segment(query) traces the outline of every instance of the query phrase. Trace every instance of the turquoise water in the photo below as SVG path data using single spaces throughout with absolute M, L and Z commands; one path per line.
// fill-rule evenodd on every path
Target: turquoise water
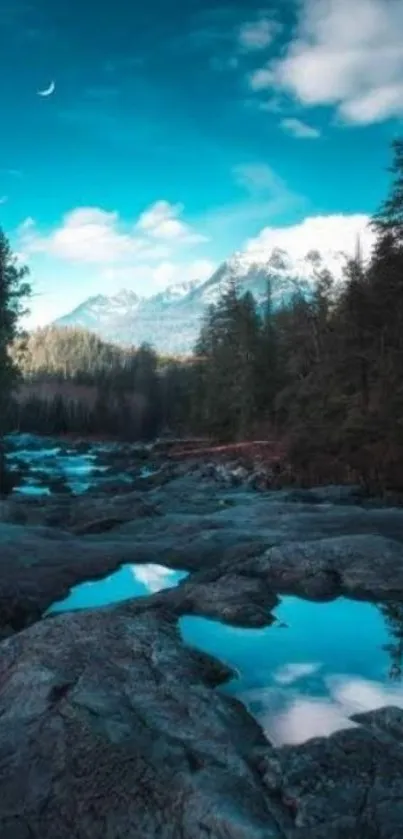
M 11 469 L 16 468 L 22 463 L 28 474 L 14 492 L 24 495 L 35 495 L 39 496 L 51 494 L 51 490 L 46 485 L 46 481 L 62 480 L 74 494 L 82 494 L 90 488 L 102 487 L 102 483 L 112 481 L 130 485 L 133 479 L 124 473 L 117 471 L 110 474 L 108 466 L 98 462 L 98 455 L 104 451 L 113 450 L 112 446 L 93 445 L 90 451 L 84 454 L 73 450 L 63 449 L 59 446 L 55 445 L 55 441 L 38 438 L 33 435 L 14 435 L 13 439 L 14 445 L 18 442 L 19 446 L 7 454 Z M 143 466 L 139 471 L 139 476 L 145 477 L 151 475 L 155 470 Z
M 62 451 L 60 447 L 53 447 L 46 446 L 35 449 L 19 449 L 8 455 L 11 465 L 17 461 L 23 461 L 29 467 L 29 476 L 16 491 L 21 494 L 39 495 L 48 494 L 42 482 L 44 476 L 54 479 L 62 479 L 73 492 L 79 494 L 89 488 L 95 471 L 104 471 L 107 467 L 97 466 L 96 461 L 96 455 L 92 453 L 84 454 Z
M 53 614 L 61 612 L 94 608 L 111 604 L 137 597 L 146 596 L 157 592 L 161 590 L 174 587 L 187 576 L 186 572 L 178 571 L 156 564 L 135 565 L 131 564 L 123 566 L 112 574 L 102 579 L 77 585 L 71 589 L 70 593 L 64 600 L 55 602 L 48 610 L 46 614 Z
M 266 629 L 239 629 L 217 622 L 192 616 L 181 618 L 180 625 L 185 642 L 212 654 L 232 667 L 239 674 L 222 689 L 243 701 L 265 730 L 270 739 L 277 744 L 302 742 L 310 737 L 328 734 L 337 729 L 352 726 L 349 715 L 391 704 L 403 707 L 403 683 L 401 673 L 401 660 L 403 652 L 403 605 L 390 606 L 384 616 L 376 605 L 340 599 L 327 603 L 316 603 L 286 596 L 275 611 L 278 621 Z

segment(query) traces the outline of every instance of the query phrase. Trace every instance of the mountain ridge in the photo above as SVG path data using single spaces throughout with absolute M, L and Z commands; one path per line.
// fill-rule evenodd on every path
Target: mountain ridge
M 172 354 L 190 354 L 196 342 L 206 307 L 217 302 L 229 281 L 237 283 L 241 293 L 251 292 L 259 306 L 265 299 L 269 277 L 272 284 L 273 304 L 277 306 L 286 303 L 297 287 L 307 292 L 312 285 L 318 270 L 329 269 L 338 283 L 342 280 L 343 269 L 350 254 L 338 249 L 308 250 L 305 255 L 292 255 L 284 249 L 273 247 L 262 251 L 238 251 L 218 266 L 209 279 L 201 281 L 194 280 L 176 283 L 149 297 L 142 297 L 132 290 L 122 289 L 115 295 L 96 295 L 89 298 L 70 312 L 53 322 L 59 326 L 80 326 L 95 332 L 101 337 L 124 345 L 131 344 L 138 345 L 145 342 L 154 346 L 157 351 Z

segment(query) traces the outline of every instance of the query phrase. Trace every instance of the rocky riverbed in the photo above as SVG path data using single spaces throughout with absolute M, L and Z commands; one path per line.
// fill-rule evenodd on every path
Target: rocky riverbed
M 272 836 L 296 839 L 400 839 L 403 829 L 403 709 L 388 706 L 355 716 L 355 726 L 295 745 L 274 747 L 241 702 L 217 688 L 233 675 L 223 663 L 185 645 L 178 624 L 184 616 L 195 615 L 247 628 L 270 626 L 282 594 L 326 601 L 342 596 L 398 606 L 403 602 L 403 509 L 364 504 L 357 490 L 332 487 L 313 491 L 253 489 L 249 477 L 232 466 L 168 461 L 161 451 L 139 447 L 82 447 L 47 442 L 50 459 L 41 474 L 42 486 L 51 493 L 17 492 L 0 504 L 0 832 L 2 839 L 161 837 L 169 839 L 265 839 Z M 42 617 L 52 604 L 63 599 L 74 585 L 102 577 L 125 564 L 156 564 L 190 573 L 176 587 L 99 609 Z M 41 451 L 39 441 L 15 441 L 14 462 L 25 463 L 24 486 L 33 486 L 29 451 Z M 92 465 L 74 476 L 74 456 Z M 68 459 L 68 475 L 59 473 L 60 458 Z M 62 493 L 49 486 L 56 477 L 64 483 Z

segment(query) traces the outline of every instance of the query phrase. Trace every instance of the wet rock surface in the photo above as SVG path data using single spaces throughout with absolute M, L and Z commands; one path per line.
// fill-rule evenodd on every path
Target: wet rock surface
M 212 659 L 183 646 L 171 615 L 163 608 L 140 609 L 138 601 L 112 608 L 49 618 L 1 643 L 0 676 L 0 835 L 6 839 L 25 836 L 37 839 L 98 836 L 123 837 L 185 837 L 189 839 L 268 839 L 281 836 L 285 839 L 399 839 L 403 822 L 403 711 L 393 708 L 356 716 L 358 727 L 299 745 L 273 749 L 240 703 L 213 690 L 229 673 Z
M 124 563 L 156 563 L 192 572 L 188 580 L 169 596 L 176 613 L 189 612 L 242 622 L 244 614 L 254 614 L 255 625 L 261 625 L 277 593 L 291 593 L 310 598 L 331 598 L 342 594 L 359 598 L 395 599 L 403 596 L 403 509 L 391 508 L 368 509 L 352 504 L 309 503 L 287 499 L 285 492 L 251 493 L 242 488 L 222 491 L 210 478 L 201 479 L 192 473 L 176 473 L 167 483 L 144 492 L 136 491 L 120 495 L 109 495 L 103 492 L 74 496 L 13 497 L 0 503 L 0 627 L 20 628 L 36 620 L 53 601 L 62 599 L 74 584 L 109 574 Z
M 159 464 L 156 476 L 138 477 L 143 488 L 113 494 L 97 486 L 80 496 L 69 494 L 35 497 L 12 497 L 0 503 L 0 804 L 0 836 L 4 839 L 46 839 L 74 837 L 210 839 L 400 839 L 403 832 L 403 711 L 391 708 L 356 716 L 357 727 L 298 745 L 273 749 L 241 703 L 213 689 L 230 675 L 224 665 L 184 646 L 176 625 L 180 615 L 202 615 L 253 628 L 270 624 L 278 594 L 289 593 L 313 599 L 333 598 L 340 595 L 385 601 L 403 599 L 403 509 L 362 506 L 354 492 L 331 488 L 314 491 L 251 491 L 243 479 L 230 485 L 199 465 Z M 63 598 L 74 584 L 104 576 L 125 563 L 156 563 L 191 572 L 178 587 L 112 607 L 40 620 L 50 603 Z M 121 469 L 121 453 L 106 453 Z M 137 458 L 148 458 L 143 447 Z
M 120 609 L 51 618 L 3 642 L 0 666 L 0 835 L 5 839 L 26 835 L 34 837 L 86 837 L 90 836 L 131 837 L 232 837 L 262 839 L 281 835 L 271 814 L 264 791 L 249 761 L 249 754 L 263 742 L 259 729 L 237 703 L 225 700 L 210 689 L 222 676 L 216 664 L 183 648 L 174 626 L 152 612 L 136 616 L 135 609 Z
M 338 839 L 343 836 L 347 839 L 398 839 L 402 835 L 403 817 L 403 710 L 391 707 L 353 716 L 359 727 L 336 732 L 328 738 L 316 738 L 301 745 L 278 749 L 262 758 L 259 768 L 268 793 L 276 797 L 288 813 L 289 820 L 284 820 L 280 807 L 278 811 L 279 821 L 288 839 Z

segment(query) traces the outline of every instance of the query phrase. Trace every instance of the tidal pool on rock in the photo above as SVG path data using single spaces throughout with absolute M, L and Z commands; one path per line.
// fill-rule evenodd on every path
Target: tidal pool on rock
M 220 689 L 241 700 L 262 726 L 273 744 L 296 743 L 354 725 L 348 717 L 360 711 L 371 710 L 388 705 L 403 707 L 402 659 L 403 655 L 403 604 L 376 605 L 342 598 L 326 603 L 311 602 L 292 597 L 284 597 L 275 612 L 276 622 L 265 629 L 245 629 L 202 618 L 186 616 L 179 620 L 184 642 L 213 655 L 237 671 L 237 676 Z
M 178 571 L 156 564 L 126 564 L 112 574 L 99 580 L 90 581 L 74 586 L 66 598 L 53 604 L 47 611 L 47 615 L 68 611 L 91 609 L 112 604 L 136 597 L 147 596 L 161 590 L 174 587 L 187 576 L 187 572 Z

